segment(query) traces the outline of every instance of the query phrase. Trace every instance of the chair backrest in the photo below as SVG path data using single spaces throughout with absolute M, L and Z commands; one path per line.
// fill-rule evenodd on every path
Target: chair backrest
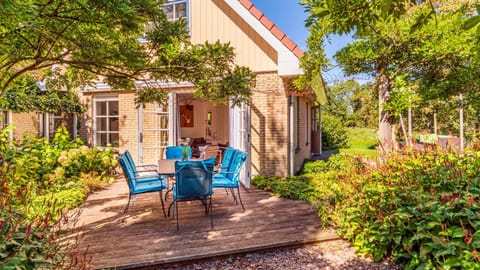
M 188 158 L 191 158 L 192 156 L 192 151 L 190 146 L 167 146 L 166 149 L 166 159 L 182 159 L 183 157 L 183 149 L 186 147 L 188 150 Z
M 229 179 L 234 182 L 238 182 L 241 168 L 245 161 L 247 157 L 247 153 L 244 152 L 239 150 L 236 150 L 232 159 L 231 164 L 229 168 L 231 173 L 227 173 L 226 176 Z
M 123 155 L 125 158 L 129 167 L 133 172 L 136 178 L 138 175 L 137 171 L 136 166 L 130 153 L 128 150 L 125 150 L 124 154 Z
M 125 154 L 123 154 L 119 156 L 118 160 L 124 172 L 125 177 L 127 181 L 130 191 L 134 189 L 135 185 L 134 181 L 133 180 L 136 176 L 136 174 L 129 163 L 128 158 Z
M 227 147 L 223 155 L 223 160 L 222 158 L 220 173 L 225 172 L 229 172 L 230 166 L 235 153 L 236 151 L 238 151 L 231 147 Z
M 215 161 L 214 157 L 206 160 L 186 161 L 175 161 L 175 171 L 176 184 L 175 188 L 176 196 L 183 199 L 213 195 L 212 176 Z

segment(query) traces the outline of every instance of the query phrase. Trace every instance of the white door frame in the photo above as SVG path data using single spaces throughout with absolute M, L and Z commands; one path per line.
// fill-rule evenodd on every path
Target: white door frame
M 247 158 L 241 172 L 240 177 L 240 181 L 246 188 L 250 188 L 251 172 L 251 163 L 250 140 L 250 107 L 246 105 L 232 107 L 231 101 L 229 104 L 229 143 L 231 147 L 247 152 Z

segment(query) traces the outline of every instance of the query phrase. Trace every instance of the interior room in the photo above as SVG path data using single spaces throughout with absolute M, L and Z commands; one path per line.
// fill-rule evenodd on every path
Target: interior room
M 199 156 L 203 146 L 208 145 L 228 146 L 229 134 L 229 106 L 223 104 L 215 105 L 210 101 L 194 97 L 193 93 L 183 93 L 177 94 L 178 108 L 179 136 L 183 141 L 188 140 L 192 148 L 193 156 Z

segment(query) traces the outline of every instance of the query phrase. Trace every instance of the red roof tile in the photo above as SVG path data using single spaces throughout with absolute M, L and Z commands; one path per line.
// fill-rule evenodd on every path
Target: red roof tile
M 271 29 L 274 25 L 275 24 L 271 21 L 265 16 L 263 16 L 260 20 L 260 21 L 268 30 L 272 30 Z
M 252 4 L 249 0 L 239 0 L 240 3 L 248 10 L 253 6 L 253 2 Z
M 270 30 L 275 37 L 277 37 L 277 39 L 281 40 L 285 37 L 285 33 L 281 31 L 278 27 L 274 25 L 271 30 Z
M 286 36 L 284 32 L 283 32 L 271 21 L 258 9 L 256 8 L 250 0 L 238 0 L 247 10 L 267 28 L 274 36 L 278 39 L 291 51 L 299 58 L 303 56 L 304 53 L 302 49 L 298 47 L 298 45 Z
M 302 49 L 301 49 L 297 46 L 293 51 L 293 52 L 296 56 L 300 58 L 301 57 L 302 57 L 304 53 Z
M 250 9 L 249 10 L 252 15 L 259 20 L 264 16 L 263 12 L 262 12 L 254 6 L 252 5 Z

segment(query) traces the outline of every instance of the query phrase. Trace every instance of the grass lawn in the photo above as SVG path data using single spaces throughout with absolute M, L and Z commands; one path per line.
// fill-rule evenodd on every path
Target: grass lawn
M 375 129 L 361 128 L 349 128 L 348 131 L 349 141 L 350 147 L 327 151 L 325 152 L 338 153 L 346 153 L 351 155 L 360 156 L 367 158 L 376 158 L 378 155 L 376 148 L 378 145 L 378 134 Z

